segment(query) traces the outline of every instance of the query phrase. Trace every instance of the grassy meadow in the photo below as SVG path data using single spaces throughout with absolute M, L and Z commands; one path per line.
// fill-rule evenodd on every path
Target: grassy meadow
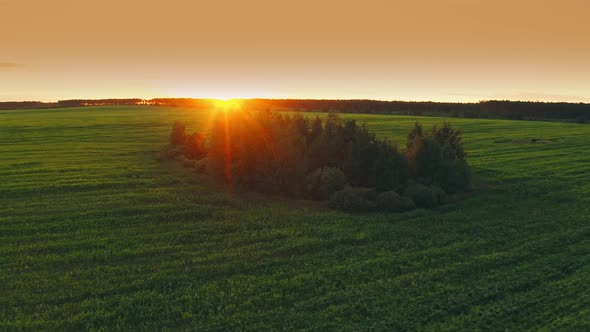
M 167 143 L 172 122 L 179 119 L 196 128 L 206 128 L 209 112 L 176 108 L 140 107 L 91 107 L 63 109 L 0 111 L 0 329 L 155 329 L 244 330 L 289 329 L 332 330 L 590 330 L 590 125 L 561 123 L 472 119 L 448 119 L 464 132 L 464 140 L 477 185 L 475 192 L 456 203 L 429 210 L 422 209 L 400 214 L 349 214 L 330 210 L 314 204 L 252 195 L 229 195 L 176 163 L 158 159 L 160 149 Z M 342 117 L 365 121 L 375 131 L 405 145 L 405 136 L 417 119 L 427 127 L 443 118 L 350 114 Z

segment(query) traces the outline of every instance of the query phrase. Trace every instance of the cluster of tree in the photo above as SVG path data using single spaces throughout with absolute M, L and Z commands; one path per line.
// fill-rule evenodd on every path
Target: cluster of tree
M 187 134 L 183 123 L 175 123 L 170 138 L 172 157 L 183 153 L 185 158 L 199 161 L 187 164 L 200 168 L 232 189 L 236 187 L 261 192 L 322 200 L 329 199 L 334 207 L 347 210 L 363 210 L 376 209 L 402 211 L 416 206 L 430 207 L 444 202 L 448 194 L 469 190 L 471 186 L 471 175 L 466 159 L 460 132 L 447 123 L 425 130 L 417 123 L 409 134 L 406 147 L 403 151 L 388 139 L 380 139 L 364 125 L 360 125 L 354 120 L 342 121 L 337 113 L 331 112 L 325 121 L 318 117 L 310 119 L 300 114 L 289 115 L 267 111 L 250 112 L 242 111 L 222 114 L 214 120 L 209 140 L 197 133 Z
M 400 101 L 354 100 L 324 100 L 302 99 L 244 99 L 239 101 L 248 109 L 264 110 L 315 111 L 336 111 L 344 113 L 392 114 L 440 116 L 475 118 L 493 118 L 527 120 L 551 120 L 585 122 L 590 122 L 590 104 L 578 103 L 525 102 L 519 101 L 484 101 L 477 103 L 416 102 Z M 61 100 L 56 103 L 26 102 L 12 102 L 0 103 L 0 109 L 46 108 L 51 107 L 70 107 L 108 105 L 150 105 L 207 109 L 215 106 L 215 101 L 211 99 L 171 98 L 157 98 L 149 100 L 137 99 L 93 99 Z
M 183 146 L 181 151 L 183 155 L 190 159 L 201 159 L 207 155 L 207 150 L 205 146 L 206 137 L 201 134 L 197 132 L 191 133 L 186 133 L 186 128 L 184 124 L 180 122 L 175 122 L 172 129 L 170 137 L 170 142 L 172 146 Z

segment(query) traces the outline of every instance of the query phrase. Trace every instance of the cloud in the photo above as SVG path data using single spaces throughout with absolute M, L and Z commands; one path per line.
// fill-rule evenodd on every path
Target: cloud
M 0 69 L 8 69 L 22 67 L 25 65 L 21 64 L 12 62 L 0 62 Z

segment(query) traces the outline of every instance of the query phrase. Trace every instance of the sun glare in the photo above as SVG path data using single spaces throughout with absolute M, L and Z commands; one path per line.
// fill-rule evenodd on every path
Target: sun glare
M 216 109 L 226 111 L 233 111 L 239 109 L 241 106 L 241 101 L 237 99 L 234 98 L 230 99 L 217 99 L 213 100 Z

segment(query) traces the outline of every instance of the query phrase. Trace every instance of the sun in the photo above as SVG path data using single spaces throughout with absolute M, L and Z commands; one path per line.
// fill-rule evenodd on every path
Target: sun
M 230 99 L 214 99 L 213 102 L 215 109 L 220 110 L 226 111 L 227 112 L 236 110 L 241 108 L 241 101 L 238 99 L 232 98 Z

